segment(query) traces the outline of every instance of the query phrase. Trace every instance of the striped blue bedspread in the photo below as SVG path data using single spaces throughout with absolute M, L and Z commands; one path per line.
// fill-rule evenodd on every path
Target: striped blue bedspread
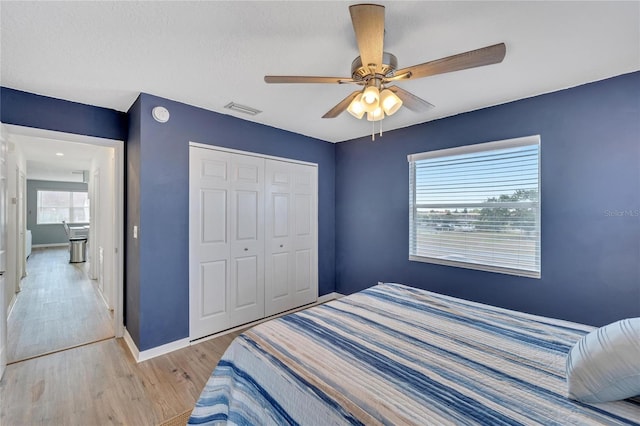
M 242 424 L 361 425 L 394 424 L 438 425 L 453 424 L 501 425 L 534 424 L 554 425 L 617 424 L 640 425 L 640 400 L 631 400 L 591 405 L 569 400 L 566 395 L 565 358 L 573 344 L 593 327 L 511 311 L 454 298 L 397 284 L 380 284 L 356 294 L 261 324 L 238 336 L 226 351 L 206 385 L 190 417 L 189 424 Z

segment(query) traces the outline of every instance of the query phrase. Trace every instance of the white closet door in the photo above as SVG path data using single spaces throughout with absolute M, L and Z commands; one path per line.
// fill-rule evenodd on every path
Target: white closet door
M 264 159 L 257 157 L 233 154 L 232 159 L 232 184 L 230 212 L 230 269 L 231 286 L 228 295 L 229 319 L 234 326 L 264 318 Z
M 318 292 L 317 265 L 317 167 L 274 160 L 266 160 L 265 206 L 266 251 L 265 272 L 265 314 L 269 316 L 316 301 Z
M 190 338 L 195 339 L 264 317 L 264 226 L 263 222 L 264 160 L 259 158 L 194 147 L 190 147 L 190 220 L 189 224 L 190 258 Z

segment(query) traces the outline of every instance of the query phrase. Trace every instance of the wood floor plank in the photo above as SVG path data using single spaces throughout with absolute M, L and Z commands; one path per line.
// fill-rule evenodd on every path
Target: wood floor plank
M 0 385 L 0 425 L 157 425 L 193 408 L 198 397 L 215 366 L 230 343 L 242 331 L 238 331 L 137 364 L 122 339 L 109 338 L 93 343 L 14 363 L 8 366 Z M 10 317 L 9 348 L 14 359 L 41 351 L 56 350 L 56 346 L 73 346 L 83 339 L 104 339 L 105 330 L 89 316 L 96 308 L 94 301 L 105 307 L 92 282 L 86 279 L 85 265 L 69 265 L 67 249 L 60 249 L 49 252 L 34 249 L 28 268 L 29 275 L 22 285 L 23 289 Z M 26 303 L 38 306 L 37 315 L 27 321 Z M 66 322 L 66 327 L 58 327 L 54 323 Z M 110 319 L 106 322 L 112 328 Z
M 137 364 L 122 339 L 112 339 L 9 365 L 0 384 L 0 425 L 156 425 L 192 408 L 215 366 L 230 343 L 241 332 L 238 331 Z
M 86 271 L 88 265 L 84 263 L 70 264 L 68 250 L 65 246 L 54 248 L 34 248 L 27 262 L 27 276 L 21 281 L 21 291 L 18 295 L 12 311 L 8 318 L 7 341 L 7 355 L 9 363 L 50 352 L 114 336 L 112 316 L 98 292 L 96 283 L 88 278 Z

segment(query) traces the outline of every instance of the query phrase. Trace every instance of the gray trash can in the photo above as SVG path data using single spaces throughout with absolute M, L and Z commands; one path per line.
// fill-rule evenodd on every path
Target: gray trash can
M 70 257 L 70 263 L 80 263 L 86 261 L 86 251 L 87 239 L 74 239 L 69 241 Z

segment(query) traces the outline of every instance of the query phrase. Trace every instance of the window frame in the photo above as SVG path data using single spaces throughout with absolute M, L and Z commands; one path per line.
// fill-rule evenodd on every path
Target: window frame
M 409 260 L 414 261 L 472 269 L 540 279 L 542 272 L 542 229 L 541 216 L 542 206 L 541 145 L 540 134 L 522 137 L 489 142 L 411 154 L 407 156 L 409 167 Z M 421 255 L 411 252 L 417 248 L 418 237 L 417 225 L 418 208 L 434 208 L 430 205 L 426 206 L 416 203 L 416 180 L 415 165 L 417 161 L 436 158 L 452 157 L 459 155 L 472 154 L 534 145 L 538 146 L 537 156 L 538 166 L 537 173 L 538 197 L 537 201 L 523 202 L 515 201 L 510 203 L 501 201 L 498 206 L 495 202 L 477 203 L 468 203 L 475 207 L 488 207 L 493 208 L 526 207 L 535 206 L 535 218 L 537 226 L 537 232 L 535 244 L 535 257 L 537 270 L 522 269 L 488 264 L 484 263 L 468 262 Z M 446 207 L 444 203 L 441 208 L 454 207 L 451 203 Z
M 90 223 L 90 217 L 85 221 L 72 221 L 70 217 L 73 209 L 89 208 L 91 207 L 75 207 L 73 204 L 73 193 L 83 193 L 87 195 L 87 200 L 90 204 L 88 190 L 74 189 L 62 189 L 42 188 L 38 188 L 36 191 L 36 225 L 52 225 L 61 224 L 63 221 L 67 223 Z M 69 193 L 69 204 L 65 207 L 59 207 L 68 209 L 69 216 L 61 221 L 45 222 L 41 221 L 41 212 L 40 193 L 43 192 L 48 192 Z M 90 209 L 88 213 L 90 216 Z

